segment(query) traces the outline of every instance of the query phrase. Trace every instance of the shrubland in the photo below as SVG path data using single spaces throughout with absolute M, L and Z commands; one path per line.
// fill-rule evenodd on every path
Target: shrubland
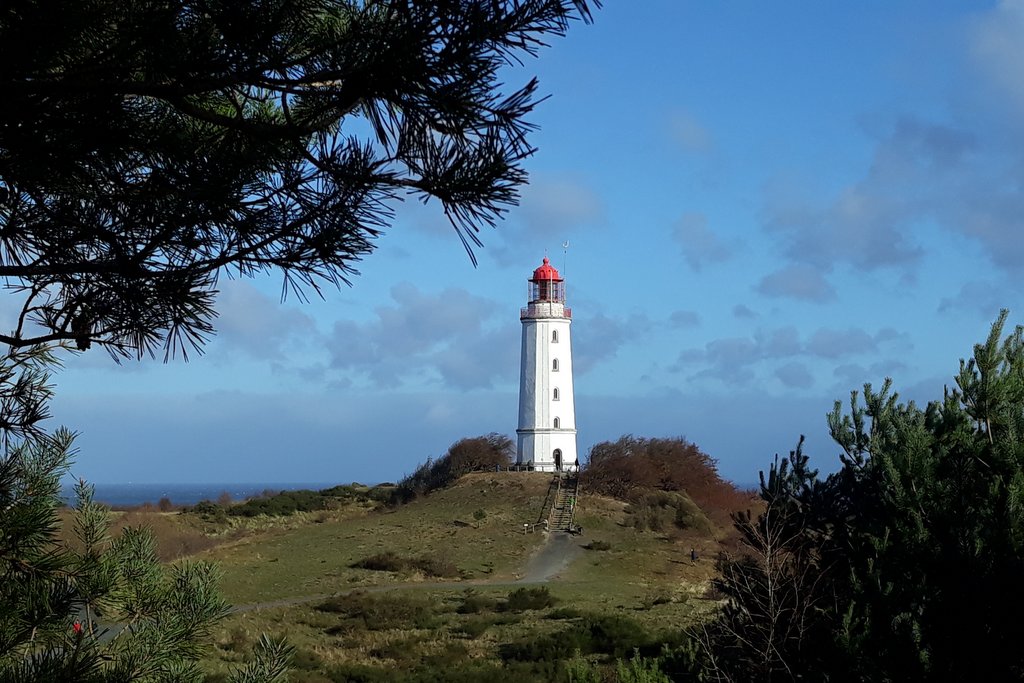
M 717 588 L 727 600 L 721 614 L 700 631 L 705 676 L 717 681 L 818 680 L 851 681 L 916 681 L 1021 680 L 1024 676 L 1024 625 L 1019 612 L 1024 600 L 1024 424 L 1024 330 L 1019 326 L 1004 337 L 1005 310 L 968 360 L 962 360 L 953 385 L 924 407 L 900 399 L 888 379 L 879 390 L 866 383 L 862 392 L 853 392 L 846 411 L 838 401 L 827 421 L 840 451 L 840 470 L 822 478 L 800 445 L 786 458 L 777 458 L 761 481 L 762 513 L 735 517 L 746 551 L 721 562 Z
M 750 506 L 754 498 L 753 493 L 739 489 L 719 474 L 716 461 L 697 446 L 683 438 L 646 438 L 626 435 L 614 442 L 604 442 L 594 445 L 581 472 L 581 485 L 586 492 L 605 495 L 630 502 L 638 513 L 635 522 L 638 526 L 660 530 L 661 526 L 695 527 L 708 530 L 710 525 L 728 526 L 731 513 Z M 671 508 L 669 522 L 661 510 Z
M 452 444 L 446 453 L 435 460 L 429 458 L 411 474 L 403 478 L 397 485 L 392 493 L 391 500 L 393 504 L 406 503 L 418 497 L 449 486 L 467 473 L 482 471 L 499 471 L 508 468 L 515 454 L 515 445 L 509 437 L 495 432 L 482 436 L 462 439 Z

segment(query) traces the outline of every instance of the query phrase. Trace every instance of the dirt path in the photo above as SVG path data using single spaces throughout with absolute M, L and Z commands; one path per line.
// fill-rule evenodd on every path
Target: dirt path
M 583 551 L 578 537 L 565 533 L 558 532 L 549 534 L 545 543 L 528 561 L 522 577 L 518 581 L 518 583 L 545 583 L 566 569 L 571 563 Z
M 514 581 L 490 579 L 479 579 L 457 582 L 409 582 L 359 587 L 330 594 L 318 594 L 236 606 L 231 609 L 231 613 L 238 613 L 298 605 L 325 599 L 334 595 L 345 594 L 357 591 L 370 592 L 383 592 L 393 590 L 424 589 L 456 589 L 462 587 L 547 583 L 567 568 L 583 551 L 579 538 L 566 533 L 556 532 L 547 535 L 546 541 L 528 560 L 521 577 Z

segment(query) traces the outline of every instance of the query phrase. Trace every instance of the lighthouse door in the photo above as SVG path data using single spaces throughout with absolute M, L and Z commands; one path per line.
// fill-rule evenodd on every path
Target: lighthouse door
M 553 453 L 556 471 L 562 471 L 562 453 L 561 449 L 555 449 Z

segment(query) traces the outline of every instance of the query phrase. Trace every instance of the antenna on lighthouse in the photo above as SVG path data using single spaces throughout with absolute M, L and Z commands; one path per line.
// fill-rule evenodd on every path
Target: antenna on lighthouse
M 563 251 L 563 266 L 562 270 L 563 274 L 567 272 L 567 251 L 569 247 L 569 241 L 567 240 L 562 243 Z M 563 296 L 565 296 L 564 289 L 563 290 Z

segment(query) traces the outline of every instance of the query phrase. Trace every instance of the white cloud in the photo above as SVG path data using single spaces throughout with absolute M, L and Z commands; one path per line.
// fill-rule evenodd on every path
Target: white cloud
M 715 339 L 707 343 L 703 349 L 689 349 L 681 352 L 671 371 L 692 371 L 691 378 L 706 378 L 728 383 L 743 384 L 753 380 L 758 376 L 757 370 L 773 361 L 789 359 L 789 363 L 777 367 L 772 373 L 787 386 L 795 388 L 808 388 L 813 385 L 813 375 L 809 363 L 820 366 L 822 361 L 836 361 L 847 358 L 868 357 L 879 354 L 882 344 L 903 341 L 905 336 L 885 327 L 872 335 L 862 329 L 853 327 L 846 329 L 820 328 L 803 337 L 795 326 L 784 326 L 775 329 L 761 330 L 750 336 Z M 845 362 L 838 368 L 851 368 L 851 372 L 860 372 L 860 366 Z M 836 369 L 837 376 L 845 376 L 844 371 Z
M 977 147 L 975 137 L 967 131 L 910 117 L 901 117 L 876 144 L 871 164 L 862 178 L 844 187 L 830 199 L 822 201 L 803 188 L 773 186 L 768 190 L 764 210 L 764 221 L 767 231 L 779 239 L 784 253 L 792 262 L 827 270 L 840 262 L 866 271 L 890 267 L 911 273 L 923 255 L 927 228 L 934 222 L 954 227 L 968 199 L 964 197 L 965 183 L 971 180 L 971 162 Z
M 606 222 L 606 209 L 604 201 L 586 182 L 572 175 L 535 173 L 531 175 L 530 184 L 522 188 L 521 205 L 512 209 L 498 226 L 499 241 L 488 243 L 487 253 L 501 266 L 519 265 L 534 260 L 538 251 L 545 248 L 556 249 L 564 242 L 581 230 L 602 227 Z
M 758 313 L 743 304 L 736 304 L 732 310 L 733 316 L 738 319 L 753 319 L 758 317 Z
M 391 288 L 392 304 L 375 309 L 376 318 L 364 323 L 342 320 L 336 322 L 328 343 L 332 368 L 368 379 L 379 387 L 397 387 L 412 383 L 440 383 L 460 389 L 482 388 L 513 381 L 518 374 L 517 357 L 518 350 L 516 330 L 503 324 L 503 317 L 496 314 L 499 308 L 493 301 L 474 295 L 462 288 L 449 288 L 436 294 L 423 293 L 411 283 L 403 283 Z
M 707 218 L 704 214 L 692 212 L 683 215 L 674 225 L 672 235 L 675 241 L 681 246 L 684 259 L 693 270 L 699 271 L 706 265 L 725 261 L 732 257 L 735 249 L 723 242 L 715 232 L 709 228 Z
M 669 324 L 675 328 L 684 328 L 695 327 L 700 324 L 700 318 L 699 314 L 693 311 L 685 310 L 676 310 L 671 313 L 669 320 Z
M 228 352 L 238 350 L 256 359 L 269 360 L 280 360 L 286 357 L 286 351 L 294 346 L 303 344 L 318 336 L 313 320 L 303 312 L 270 298 L 257 289 L 251 282 L 243 280 L 222 281 L 216 305 L 220 315 L 216 320 L 217 336 L 225 345 Z
M 757 287 L 757 291 L 769 297 L 794 299 L 820 303 L 831 301 L 836 298 L 836 292 L 818 267 L 801 264 L 791 264 L 763 277 Z
M 776 369 L 775 375 L 786 387 L 805 389 L 810 388 L 814 383 L 814 377 L 804 364 L 797 362 L 790 362 Z
M 1007 96 L 1019 114 L 1024 113 L 1024 81 L 1019 77 L 1024 71 L 1024 3 L 1020 0 L 1001 0 L 995 8 L 979 16 L 971 28 L 970 35 L 970 54 L 985 79 Z
M 612 318 L 599 312 L 588 317 L 581 317 L 578 322 L 581 328 L 586 330 L 586 334 L 574 336 L 573 361 L 574 373 L 583 374 L 591 370 L 601 362 L 614 357 L 620 348 L 627 342 L 650 329 L 652 323 L 646 315 L 634 314 L 626 318 Z
M 671 114 L 668 125 L 670 138 L 688 152 L 703 153 L 712 149 L 714 144 L 711 134 L 691 113 L 683 110 L 677 110 Z
M 603 202 L 597 194 L 581 180 L 573 177 L 536 174 L 524 189 L 521 203 L 516 218 L 524 225 L 526 236 L 534 239 L 557 238 L 560 243 L 563 236 L 581 227 L 603 221 L 605 208 Z

